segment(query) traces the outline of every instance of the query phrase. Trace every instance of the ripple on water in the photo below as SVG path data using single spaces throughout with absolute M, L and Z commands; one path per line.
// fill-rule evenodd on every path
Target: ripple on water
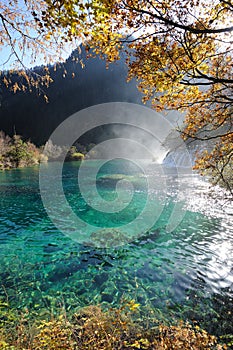
M 179 179 L 183 193 L 181 197 L 185 202 L 186 214 L 181 224 L 171 233 L 166 232 L 165 227 L 175 201 L 180 200 L 173 191 L 177 189 L 177 183 L 172 190 L 159 220 L 151 230 L 136 240 L 117 248 L 97 248 L 93 245 L 78 244 L 58 231 L 46 214 L 39 196 L 38 171 L 29 169 L 25 171 L 10 172 L 0 175 L 1 184 L 0 189 L 1 198 L 0 205 L 0 243 L 1 249 L 0 284 L 4 286 L 12 304 L 20 308 L 27 306 L 35 309 L 55 306 L 64 303 L 68 309 L 89 304 L 102 302 L 118 306 L 123 297 L 137 300 L 145 310 L 152 307 L 158 318 L 166 318 L 171 320 L 175 317 L 192 320 L 196 319 L 206 328 L 217 333 L 233 333 L 232 324 L 229 320 L 229 312 L 232 312 L 233 256 L 233 245 L 231 204 L 223 205 L 209 195 L 207 184 L 197 177 Z M 103 221 L 97 213 L 88 208 L 81 198 L 74 183 L 77 175 L 69 164 L 66 175 L 66 164 L 63 170 L 67 196 L 71 205 L 80 205 L 79 209 L 84 218 Z M 106 174 L 101 174 L 99 190 L 106 196 L 108 191 L 114 191 L 116 178 L 106 168 Z M 136 189 L 142 191 L 141 180 L 133 170 L 127 176 L 127 167 L 121 168 L 121 176 L 126 176 L 137 184 Z M 153 192 L 155 199 L 164 195 L 164 188 L 159 193 L 159 182 Z M 138 195 L 134 198 L 139 201 L 139 208 L 146 197 Z M 124 212 L 124 220 L 132 217 L 132 213 Z M 130 209 L 137 210 L 137 202 L 134 202 Z M 0 290 L 0 297 L 5 298 L 5 290 Z M 117 222 L 117 215 L 110 219 Z M 68 225 L 66 216 L 63 223 Z M 118 167 L 116 173 L 119 177 Z

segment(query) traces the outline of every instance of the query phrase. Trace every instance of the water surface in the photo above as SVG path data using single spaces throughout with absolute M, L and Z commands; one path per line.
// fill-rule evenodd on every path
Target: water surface
M 39 314 L 51 309 L 54 313 L 62 304 L 69 311 L 81 306 L 100 303 L 106 305 L 119 305 L 123 299 L 133 299 L 138 302 L 142 313 L 147 314 L 152 313 L 158 320 L 167 320 L 182 319 L 196 322 L 213 334 L 225 334 L 233 333 L 232 319 L 233 301 L 233 261 L 232 208 L 230 203 L 213 197 L 207 183 L 197 175 L 178 178 L 175 173 L 165 174 L 161 181 L 156 164 L 148 164 L 155 188 L 147 188 L 147 183 L 136 166 L 129 166 L 121 160 L 110 162 L 100 169 L 97 180 L 97 188 L 100 195 L 106 200 L 113 200 L 116 192 L 116 182 L 123 177 L 134 185 L 134 194 L 129 206 L 118 215 L 114 213 L 105 215 L 87 205 L 81 195 L 77 183 L 78 163 L 65 163 L 63 171 L 63 183 L 66 196 L 75 213 L 85 221 L 97 227 L 112 227 L 125 224 L 137 217 L 145 205 L 148 191 L 153 191 L 154 202 L 163 203 L 163 210 L 158 219 L 150 230 L 129 242 L 118 247 L 103 248 L 88 244 L 80 244 L 58 230 L 45 211 L 40 195 L 37 167 L 0 172 L 0 286 L 0 297 L 3 301 L 7 297 L 11 305 L 20 309 L 36 310 Z M 166 225 L 175 205 L 178 201 L 182 202 L 185 215 L 181 223 L 171 232 L 167 232 Z M 56 162 L 47 166 L 56 168 Z M 89 182 L 87 169 L 86 181 Z M 167 183 L 166 188 L 161 185 Z

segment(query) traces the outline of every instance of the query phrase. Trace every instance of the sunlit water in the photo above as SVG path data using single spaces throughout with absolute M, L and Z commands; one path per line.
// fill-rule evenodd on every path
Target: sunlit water
M 0 252 L 1 256 L 0 275 L 0 296 L 2 300 L 8 299 L 12 307 L 34 310 L 42 314 L 48 310 L 55 312 L 62 305 L 69 311 L 81 306 L 100 303 L 107 305 L 119 305 L 123 299 L 134 300 L 139 303 L 141 312 L 161 320 L 169 320 L 182 319 L 196 322 L 213 334 L 225 334 L 233 333 L 232 319 L 233 303 L 233 241 L 232 228 L 233 220 L 231 203 L 213 197 L 207 183 L 197 175 L 177 178 L 175 173 L 165 174 L 162 182 L 157 170 L 158 165 L 152 163 L 148 165 L 156 187 L 148 190 L 154 192 L 154 200 L 163 200 L 164 207 L 161 215 L 150 231 L 122 246 L 105 249 L 73 241 L 56 228 L 45 211 L 40 196 L 37 167 L 0 172 Z M 135 185 L 135 195 L 131 204 L 122 213 L 120 217 L 115 214 L 101 215 L 86 204 L 79 192 L 77 184 L 78 163 L 66 163 L 63 172 L 63 183 L 67 199 L 76 214 L 81 216 L 83 220 L 98 226 L 111 227 L 118 225 L 120 220 L 122 225 L 136 217 L 145 204 L 147 191 L 144 180 L 138 172 L 138 168 L 131 167 L 119 161 L 107 164 L 100 172 L 97 182 L 98 192 L 106 199 L 114 198 L 117 178 L 123 175 Z M 170 234 L 165 228 L 174 207 L 174 202 L 181 202 L 186 213 L 181 223 Z M 57 167 L 55 162 L 47 167 Z M 164 189 L 164 178 L 168 186 Z

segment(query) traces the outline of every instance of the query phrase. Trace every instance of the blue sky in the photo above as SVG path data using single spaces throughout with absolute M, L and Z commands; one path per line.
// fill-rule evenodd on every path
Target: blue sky
M 6 33 L 4 26 L 4 22 L 11 36 L 11 41 L 15 41 L 15 49 L 17 53 L 20 58 L 22 57 L 22 49 L 19 48 L 20 43 L 23 44 L 22 36 L 7 23 L 0 20 L 0 30 L 2 34 L 1 38 L 3 42 L 0 46 L 0 70 L 6 70 L 12 68 L 12 67 L 16 61 L 16 56 L 14 55 L 11 57 L 12 50 L 9 43 L 6 42 L 6 38 L 4 38 L 4 32 Z M 20 13 L 24 12 L 26 8 L 23 0 L 19 0 L 17 5 L 14 4 L 14 0 L 0 0 L 0 13 L 7 19 L 7 10 L 9 9 L 13 12 L 19 12 L 19 16 L 16 17 L 15 22 L 12 23 L 18 27 L 17 19 L 21 23 Z M 32 51 L 25 44 L 24 47 L 23 59 L 24 65 L 28 68 L 35 66 L 41 65 L 46 63 L 43 57 L 43 55 L 38 52 L 32 57 Z M 74 48 L 74 45 L 66 44 L 62 53 L 63 59 L 67 58 L 70 54 Z M 28 34 L 33 37 L 36 37 L 37 35 L 36 31 L 27 27 L 22 26 L 20 27 L 23 31 L 28 30 Z M 25 13 L 27 19 L 34 20 L 27 9 Z M 49 46 L 46 52 L 51 54 L 55 53 L 51 50 L 51 46 Z M 53 62 L 51 57 L 51 59 L 49 59 L 49 63 L 54 63 L 54 61 L 58 61 L 56 57 Z M 55 38 L 59 41 L 59 37 Z

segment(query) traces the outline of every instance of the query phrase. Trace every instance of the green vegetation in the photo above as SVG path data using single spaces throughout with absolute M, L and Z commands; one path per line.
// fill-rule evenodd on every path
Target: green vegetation
M 45 147 L 37 148 L 34 144 L 29 141 L 23 141 L 21 136 L 15 134 L 12 138 L 7 135 L 2 131 L 0 131 L 0 170 L 10 169 L 15 168 L 20 168 L 24 167 L 38 164 L 42 162 L 57 160 L 65 153 L 67 153 L 66 159 L 67 161 L 83 160 L 87 152 L 86 148 L 82 154 L 77 147 L 73 146 L 67 151 L 67 147 L 63 147 L 59 146 L 53 144 L 51 140 L 46 143 Z M 80 145 L 81 149 L 84 147 Z
M 71 147 L 69 151 L 67 156 L 68 160 L 83 160 L 85 157 L 86 156 L 82 153 L 78 151 L 76 146 L 71 146 Z
M 67 315 L 64 310 L 57 316 L 51 316 L 46 320 L 40 320 L 38 319 L 30 320 L 30 316 L 28 311 L 24 313 L 20 314 L 9 308 L 7 303 L 0 303 L 0 349 L 5 350 L 68 350 L 77 349 L 82 350 L 87 349 L 91 350 L 136 349 L 158 349 L 156 350 L 169 349 L 183 350 L 190 349 L 206 350 L 217 349 L 215 350 L 227 349 L 227 345 L 220 345 L 215 337 L 210 335 L 205 331 L 196 326 L 181 322 L 176 325 L 170 326 L 164 324 L 160 324 L 156 321 L 148 323 L 134 322 L 140 305 L 132 300 L 124 303 L 120 308 L 113 308 L 103 311 L 100 306 L 90 306 L 82 308 L 72 315 Z M 146 328 L 144 324 L 148 324 Z
M 15 168 L 28 166 L 37 164 L 41 161 L 46 159 L 41 154 L 41 150 L 37 148 L 34 144 L 29 141 L 25 142 L 19 135 L 15 135 L 11 138 L 4 134 L 1 130 L 0 135 L 0 170 Z

